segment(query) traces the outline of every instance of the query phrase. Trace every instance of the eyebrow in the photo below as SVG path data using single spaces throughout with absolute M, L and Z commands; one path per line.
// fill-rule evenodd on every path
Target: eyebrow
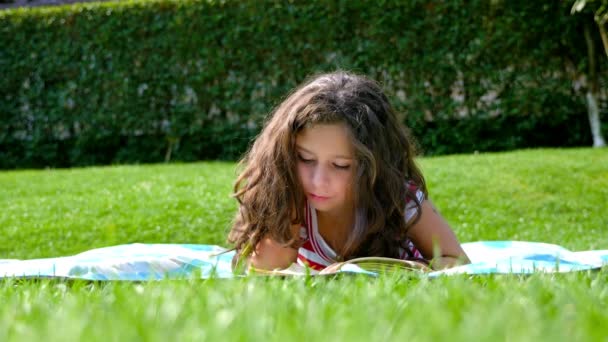
M 312 154 L 314 155 L 315 154 L 311 151 L 299 145 L 296 145 L 296 148 L 301 150 L 307 153 Z M 352 160 L 353 158 L 348 156 L 340 155 L 336 155 L 332 157 L 334 158 L 343 159 Z

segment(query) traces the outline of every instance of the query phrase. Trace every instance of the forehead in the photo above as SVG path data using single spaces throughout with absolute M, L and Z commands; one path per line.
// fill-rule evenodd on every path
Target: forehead
M 354 154 L 354 149 L 347 127 L 343 124 L 319 124 L 305 127 L 296 137 L 296 147 L 307 152 L 317 155 L 332 157 L 336 157 L 353 158 Z

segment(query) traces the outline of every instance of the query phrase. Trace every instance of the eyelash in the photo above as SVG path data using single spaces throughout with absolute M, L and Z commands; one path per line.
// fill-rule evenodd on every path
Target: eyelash
M 306 159 L 298 155 L 299 160 L 306 164 L 310 164 L 311 163 L 315 161 L 312 159 Z M 348 170 L 350 167 L 350 165 L 344 166 L 333 164 L 334 167 L 341 170 Z

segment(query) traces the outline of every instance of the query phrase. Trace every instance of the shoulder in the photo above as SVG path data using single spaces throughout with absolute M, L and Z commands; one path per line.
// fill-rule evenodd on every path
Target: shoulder
M 418 216 L 422 203 L 425 201 L 426 197 L 425 193 L 418 184 L 410 180 L 408 180 L 405 185 L 406 186 L 405 211 L 405 216 L 406 222 L 411 221 L 417 214 Z
M 409 201 L 415 198 L 420 202 L 422 202 L 425 198 L 426 197 L 425 192 L 418 184 L 410 180 L 406 182 L 406 201 Z
M 406 189 L 406 195 L 405 202 L 406 200 L 407 207 L 416 206 L 416 201 L 419 205 L 425 200 L 426 196 L 425 192 L 419 185 L 412 181 L 408 181 L 405 183 Z

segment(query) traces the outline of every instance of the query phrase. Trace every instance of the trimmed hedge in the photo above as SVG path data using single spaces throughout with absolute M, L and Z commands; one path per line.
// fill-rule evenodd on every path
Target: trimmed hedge
M 295 86 L 310 74 L 339 68 L 367 74 L 383 83 L 406 124 L 411 126 L 426 154 L 455 153 L 546 146 L 591 145 L 584 100 L 575 93 L 565 68 L 567 62 L 584 71 L 586 52 L 581 27 L 582 15 L 571 16 L 566 2 L 548 3 L 533 1 L 346 1 L 268 2 L 177 0 L 128 1 L 0 11 L 0 168 L 59 167 L 98 164 L 239 158 L 259 130 L 265 115 Z

